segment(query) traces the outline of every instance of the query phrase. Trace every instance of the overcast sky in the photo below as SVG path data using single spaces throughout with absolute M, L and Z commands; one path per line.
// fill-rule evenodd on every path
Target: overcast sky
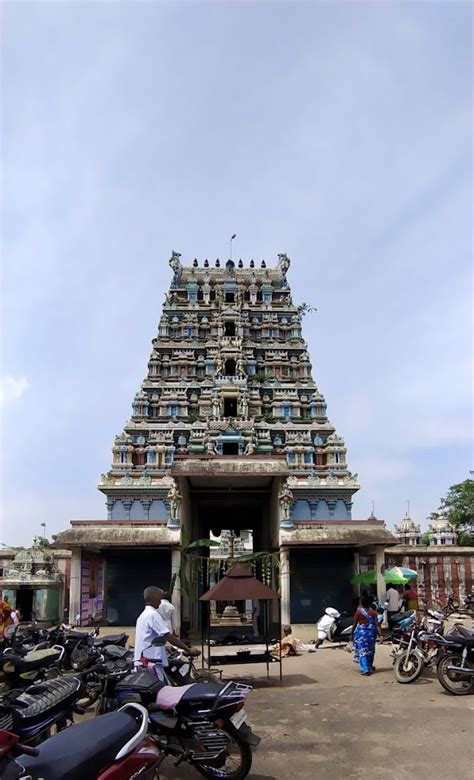
M 304 320 L 316 381 L 327 400 L 329 417 L 347 443 L 349 468 L 358 473 L 362 487 L 355 499 L 353 517 L 366 519 L 375 500 L 375 512 L 391 526 L 404 515 L 409 498 L 413 517 L 422 523 L 451 484 L 467 478 L 471 464 L 472 127 L 471 123 L 472 7 L 470 2 L 233 3 L 4 2 L 2 55 L 3 251 L 3 317 L 2 383 L 3 413 L 2 542 L 28 544 L 44 521 L 48 535 L 65 528 L 72 518 L 104 519 L 104 498 L 96 489 L 98 477 L 110 467 L 112 441 L 130 415 L 132 398 L 142 381 L 170 275 L 167 259 L 175 248 L 186 262 L 227 257 L 229 235 L 238 233 L 233 256 L 275 263 L 277 252 L 286 251 L 292 260 L 289 278 L 296 302 L 306 301 L 318 309 Z

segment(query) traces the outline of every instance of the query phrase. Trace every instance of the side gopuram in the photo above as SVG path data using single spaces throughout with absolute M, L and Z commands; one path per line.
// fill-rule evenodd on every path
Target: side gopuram
M 294 305 L 287 279 L 290 259 L 282 253 L 274 267 L 232 262 L 182 265 L 180 254 L 173 252 L 169 262 L 174 273 L 154 338 L 146 376 L 133 400 L 131 418 L 114 441 L 112 467 L 102 476 L 98 488 L 104 493 L 108 520 L 72 521 L 70 529 L 60 534 L 55 544 L 72 550 L 70 615 L 80 614 L 84 624 L 99 606 L 104 618 L 117 625 L 133 625 L 141 606 L 141 592 L 148 583 L 166 587 L 180 566 L 182 537 L 192 541 L 234 530 L 252 531 L 253 550 L 280 554 L 283 622 L 313 623 L 328 605 L 347 609 L 354 595 L 350 580 L 359 565 L 360 554 L 382 565 L 385 546 L 395 542 L 381 520 L 352 520 L 352 497 L 359 488 L 357 477 L 348 470 L 345 443 L 328 418 L 325 399 L 313 379 L 309 354 L 302 333 L 302 308 Z M 175 588 L 173 598 L 185 630 L 199 628 L 200 613 L 197 599 L 208 583 L 201 582 L 192 600 Z

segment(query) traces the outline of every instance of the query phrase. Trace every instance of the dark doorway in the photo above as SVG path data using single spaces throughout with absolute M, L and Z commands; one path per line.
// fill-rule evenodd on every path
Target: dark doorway
M 353 566 L 353 550 L 349 548 L 339 549 L 314 549 L 291 550 L 290 558 L 291 621 L 298 623 L 315 623 L 323 614 L 327 607 L 333 607 L 341 612 L 345 610 L 350 611 L 352 606 L 353 590 L 350 580 L 354 573 Z
M 106 571 L 106 616 L 111 625 L 126 626 L 131 626 L 135 625 L 137 618 L 143 609 L 143 590 L 150 585 L 156 585 L 165 589 L 169 587 L 171 575 L 171 553 L 169 549 L 139 549 L 131 549 L 111 550 L 106 555 L 107 566 Z
M 239 446 L 237 442 L 229 442 L 223 444 L 223 455 L 238 455 L 239 453 Z
M 232 337 L 236 336 L 236 327 L 235 322 L 231 321 L 226 321 L 224 324 L 225 332 L 225 336 Z
M 236 364 L 235 360 L 231 359 L 229 359 L 225 361 L 225 375 L 230 376 L 235 376 L 236 368 Z
M 235 293 L 233 292 L 229 292 L 225 293 L 225 302 L 227 303 L 231 303 L 235 302 Z
M 16 608 L 20 610 L 23 621 L 29 621 L 32 619 L 33 603 L 33 598 L 34 592 L 32 588 L 21 588 L 17 591 L 16 598 Z
M 224 398 L 224 417 L 233 417 L 237 416 L 237 398 Z

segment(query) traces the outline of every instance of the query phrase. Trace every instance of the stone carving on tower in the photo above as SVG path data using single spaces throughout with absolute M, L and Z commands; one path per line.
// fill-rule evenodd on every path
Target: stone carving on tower
M 259 459 L 272 457 L 283 462 L 290 475 L 280 497 L 281 522 L 288 528 L 321 520 L 345 520 L 351 518 L 352 497 L 359 487 L 357 477 L 348 471 L 345 444 L 328 418 L 325 399 L 314 381 L 307 346 L 302 336 L 302 309 L 294 305 L 287 277 L 291 259 L 283 252 L 274 267 L 252 261 L 246 268 L 243 263 L 196 261 L 184 266 L 180 253 L 173 251 L 169 263 L 173 274 L 152 345 L 147 373 L 132 403 L 132 416 L 114 442 L 112 467 L 102 478 L 98 488 L 105 494 L 109 519 L 162 521 L 170 527 L 179 528 L 182 497 L 170 474 L 175 458 L 195 457 L 203 459 L 234 457 L 258 469 Z

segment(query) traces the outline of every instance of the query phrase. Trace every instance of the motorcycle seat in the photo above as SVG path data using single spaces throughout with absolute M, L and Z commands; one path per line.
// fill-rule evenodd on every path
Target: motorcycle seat
M 66 636 L 67 639 L 73 639 L 77 640 L 84 639 L 88 639 L 90 635 L 89 632 L 82 631 L 78 631 L 72 629 L 67 631 Z
M 141 670 L 128 675 L 116 685 L 116 690 L 120 692 L 126 692 L 131 691 L 146 695 L 156 694 L 164 685 L 153 672 L 146 670 Z
M 464 646 L 468 648 L 474 648 L 474 635 L 468 636 L 470 637 L 464 636 L 447 636 L 444 638 L 447 642 L 451 644 L 460 645 Z
M 22 657 L 14 654 L 4 654 L 1 661 L 7 661 L 12 665 L 13 669 L 19 673 L 28 672 L 45 667 L 53 664 L 59 660 L 61 656 L 61 651 L 54 648 L 44 648 L 44 649 L 33 651 Z
M 114 634 L 108 635 L 95 639 L 94 643 L 96 646 L 113 645 L 120 645 L 128 640 L 128 635 L 124 632 L 123 632 L 119 634 Z
M 38 757 L 20 756 L 17 760 L 34 780 L 45 778 L 49 780 L 94 780 L 107 765 L 111 764 L 122 747 L 137 733 L 139 726 L 132 716 L 120 711 L 106 714 L 90 720 L 75 724 L 40 744 Z
M 53 713 L 56 707 L 69 703 L 71 707 L 78 698 L 81 681 L 75 677 L 70 676 L 36 684 L 29 687 L 12 702 L 15 724 L 17 728 L 22 729 L 26 727 L 28 721 L 32 720 L 46 713 Z
M 224 689 L 225 685 L 217 683 L 196 683 L 189 688 L 184 694 L 180 701 L 176 706 L 176 710 L 185 709 L 190 705 L 199 702 L 205 702 L 208 706 L 215 700 L 217 695 Z
M 103 648 L 103 652 L 107 658 L 117 659 L 122 658 L 129 658 L 133 661 L 133 652 L 124 647 L 113 645 L 108 645 Z

